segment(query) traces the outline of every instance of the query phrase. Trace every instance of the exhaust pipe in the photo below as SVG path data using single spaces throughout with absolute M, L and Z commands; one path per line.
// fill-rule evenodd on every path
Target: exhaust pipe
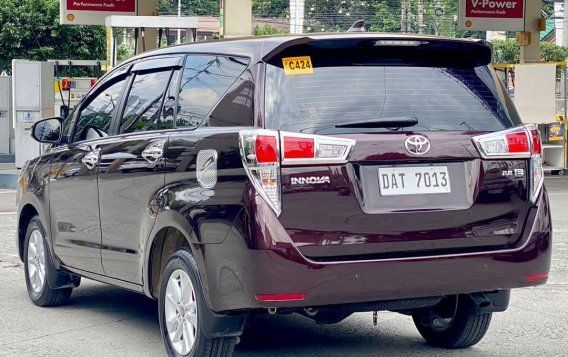
M 311 308 L 312 307 L 308 308 L 304 308 L 304 311 L 305 315 L 311 318 L 315 317 L 318 313 L 320 311 L 316 308 Z

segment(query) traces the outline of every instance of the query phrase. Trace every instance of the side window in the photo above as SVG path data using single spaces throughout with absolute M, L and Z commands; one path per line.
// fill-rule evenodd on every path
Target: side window
M 119 105 L 120 96 L 125 86 L 126 78 L 123 78 L 112 84 L 101 92 L 87 105 L 83 107 L 77 119 L 77 123 L 75 127 L 74 136 L 74 141 L 89 140 L 104 137 L 109 135 L 112 118 L 113 118 Z
M 138 73 L 136 74 L 128 96 L 123 115 L 120 122 L 120 133 L 130 133 L 144 131 L 156 130 L 160 129 L 160 118 L 164 95 L 168 87 L 172 74 L 172 69 L 163 71 L 146 73 Z
M 181 82 L 176 127 L 181 128 L 189 128 L 199 126 L 211 110 L 230 87 L 244 71 L 248 65 L 248 60 L 240 58 L 219 56 L 203 55 L 189 55 L 186 62 Z
M 207 126 L 221 127 L 222 126 L 249 126 L 253 125 L 254 119 L 254 108 L 253 104 L 254 98 L 254 83 L 250 71 L 246 71 L 223 97 L 207 119 Z
M 176 93 L 179 83 L 179 79 L 181 72 L 180 70 L 175 70 L 169 84 L 163 103 L 161 111 L 161 118 L 159 124 L 159 129 L 174 129 L 174 121 L 176 109 L 175 107 L 176 103 Z

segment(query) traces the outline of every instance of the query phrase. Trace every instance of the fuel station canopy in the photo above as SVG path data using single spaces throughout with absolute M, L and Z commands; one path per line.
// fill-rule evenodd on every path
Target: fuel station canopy
M 126 16 L 114 15 L 105 17 L 105 24 L 107 28 L 111 29 L 112 33 L 110 37 L 111 43 L 107 45 L 110 50 L 110 54 L 109 63 L 110 67 L 114 67 L 117 63 L 117 40 L 118 34 L 116 29 L 123 28 L 135 28 L 135 49 L 134 53 L 137 54 L 145 51 L 145 30 L 148 28 L 159 29 L 158 42 L 158 47 L 162 46 L 162 35 L 165 29 L 167 39 L 170 29 L 185 29 L 187 35 L 186 42 L 194 42 L 196 39 L 198 24 L 198 17 L 171 17 L 149 16 Z M 138 44 L 138 36 L 141 36 L 141 50 Z

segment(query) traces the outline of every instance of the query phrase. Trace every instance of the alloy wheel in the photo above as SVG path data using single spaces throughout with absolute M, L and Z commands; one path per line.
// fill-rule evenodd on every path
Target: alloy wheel
M 171 344 L 177 353 L 184 356 L 189 354 L 194 346 L 196 341 L 198 324 L 196 294 L 189 276 L 185 271 L 178 269 L 173 272 L 170 276 L 166 287 L 165 310 L 166 327 Z
M 33 291 L 38 294 L 43 290 L 45 282 L 46 272 L 46 258 L 42 233 L 36 229 L 31 232 L 28 245 L 28 255 L 27 259 L 28 277 Z

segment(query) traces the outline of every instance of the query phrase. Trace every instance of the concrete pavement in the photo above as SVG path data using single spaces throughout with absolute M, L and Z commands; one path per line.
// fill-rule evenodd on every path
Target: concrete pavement
M 16 187 L 18 172 L 13 162 L 2 162 L 0 159 L 0 189 L 15 189 Z
M 323 356 L 327 357 L 362 356 L 562 356 L 568 355 L 568 194 L 568 178 L 550 177 L 545 180 L 550 193 L 554 229 L 553 260 L 549 284 L 541 287 L 514 290 L 510 307 L 506 313 L 494 314 L 490 329 L 484 340 L 474 347 L 463 351 L 450 351 L 432 348 L 425 344 L 414 327 L 410 317 L 384 312 L 379 313 L 379 326 L 373 327 L 370 313 L 356 314 L 336 325 L 317 325 L 310 320 L 296 315 L 257 318 L 249 323 L 234 356 Z M 0 191 L 0 356 L 158 356 L 164 354 L 158 325 L 156 302 L 138 294 L 86 280 L 74 291 L 70 306 L 46 309 L 36 307 L 27 299 L 22 266 L 17 257 L 14 241 L 16 218 L 13 191 Z

